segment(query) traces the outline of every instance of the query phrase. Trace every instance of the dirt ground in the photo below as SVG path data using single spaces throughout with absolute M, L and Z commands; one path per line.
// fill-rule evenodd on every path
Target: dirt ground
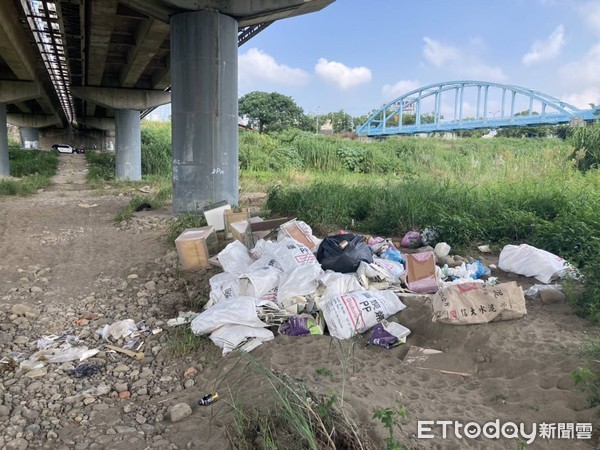
M 295 338 L 281 335 L 251 352 L 264 365 L 302 381 L 321 394 L 343 398 L 345 412 L 370 436 L 377 448 L 384 448 L 385 428 L 372 416 L 377 409 L 402 405 L 407 409 L 407 421 L 398 437 L 407 449 L 455 448 L 520 448 L 517 440 L 460 439 L 452 433 L 444 440 L 438 427 L 434 439 L 417 439 L 417 421 L 451 420 L 481 423 L 492 421 L 523 423 L 593 423 L 592 439 L 538 439 L 526 448 L 549 449 L 598 448 L 598 409 L 587 407 L 586 394 L 574 385 L 570 373 L 584 363 L 577 352 L 586 334 L 593 334 L 598 328 L 575 316 L 567 304 L 542 304 L 540 300 L 529 300 L 525 319 L 470 326 L 446 325 L 432 322 L 430 300 L 417 297 L 405 300 L 407 308 L 394 318 L 413 331 L 406 345 L 390 349 L 363 345 L 361 341 L 341 343 L 327 336 Z M 173 251 L 165 241 L 165 229 L 151 227 L 135 233 L 119 230 L 113 222 L 114 214 L 127 203 L 128 197 L 101 195 L 87 187 L 85 180 L 86 167 L 84 155 L 61 155 L 60 171 L 52 186 L 32 197 L 0 198 L 0 297 L 5 310 L 24 299 L 13 294 L 23 281 L 23 271 L 32 266 L 53 269 L 39 294 L 27 297 L 28 305 L 43 309 L 46 304 L 61 308 L 85 308 L 76 302 L 91 295 L 103 300 L 95 303 L 95 313 L 113 309 L 137 298 L 115 295 L 114 285 L 98 283 L 101 279 L 125 279 L 134 271 L 144 278 L 143 268 Z M 209 407 L 197 407 L 196 400 L 216 388 L 226 393 L 243 391 L 249 399 L 257 386 L 251 377 L 232 386 L 222 380 L 236 365 L 238 355 L 222 358 L 214 348 L 193 354 L 181 359 L 169 357 L 158 367 L 155 359 L 149 366 L 132 360 L 126 361 L 132 371 L 148 366 L 159 379 L 167 370 L 180 376 L 175 382 L 183 386 L 183 371 L 193 364 L 201 369 L 194 385 L 160 394 L 149 393 L 138 400 L 145 405 L 170 405 L 187 401 L 192 408 L 192 416 L 173 424 L 168 417 L 157 416 L 155 429 L 128 423 L 137 440 L 121 437 L 118 425 L 129 412 L 120 402 L 136 402 L 136 396 L 122 401 L 113 393 L 109 408 L 93 416 L 90 424 L 84 425 L 68 416 L 62 417 L 55 435 L 44 434 L 19 447 L 6 440 L 6 448 L 229 448 L 224 431 L 232 416 L 226 400 Z M 443 369 L 463 375 L 419 368 L 417 364 L 408 364 L 402 359 L 411 345 L 441 350 L 447 355 Z M 502 281 L 515 280 L 526 289 L 533 281 L 496 270 L 492 273 Z M 79 437 L 88 433 L 87 427 L 99 431 L 98 437 L 84 445 Z M 206 276 L 191 281 L 206 283 Z M 41 337 L 37 330 L 31 341 Z M 105 430 L 117 428 L 117 434 Z M 10 342 L 0 349 L 10 349 Z M 487 263 L 497 261 L 489 256 Z

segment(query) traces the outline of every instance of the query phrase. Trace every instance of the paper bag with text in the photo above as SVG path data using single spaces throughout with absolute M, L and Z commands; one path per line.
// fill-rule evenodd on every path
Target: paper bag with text
M 521 287 L 515 281 L 492 286 L 488 286 L 476 283 L 468 283 L 449 286 L 438 291 L 432 298 L 433 316 L 432 321 L 461 325 L 466 324 L 476 324 L 502 320 L 508 320 L 522 318 L 526 313 L 525 298 Z

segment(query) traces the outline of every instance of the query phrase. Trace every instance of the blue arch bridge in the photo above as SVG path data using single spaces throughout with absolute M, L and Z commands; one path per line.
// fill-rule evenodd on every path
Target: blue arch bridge
M 600 119 L 600 107 L 583 110 L 549 95 L 527 88 L 490 82 L 465 80 L 437 83 L 422 87 L 404 94 L 382 107 L 357 129 L 358 136 L 383 136 L 439 132 L 541 125 L 571 124 Z

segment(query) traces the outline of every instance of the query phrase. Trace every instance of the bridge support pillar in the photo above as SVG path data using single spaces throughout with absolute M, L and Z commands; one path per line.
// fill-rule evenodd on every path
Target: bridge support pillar
M 8 176 L 10 175 L 9 166 L 8 143 L 8 136 L 6 110 L 6 104 L 0 102 L 0 177 Z
M 115 156 L 116 166 L 116 178 L 119 180 L 129 179 L 134 181 L 141 180 L 141 145 L 140 122 L 140 112 L 136 110 L 122 109 L 117 109 L 115 112 L 116 144 L 116 152 Z
M 36 149 L 40 148 L 39 142 L 40 140 L 39 129 L 30 127 L 20 127 L 19 131 L 20 131 L 21 144 L 22 148 L 31 148 Z
M 172 144 L 173 150 L 173 212 L 197 211 L 208 204 L 224 200 L 236 205 L 238 201 L 238 89 L 237 80 L 238 52 L 237 43 L 238 25 L 235 19 L 214 11 L 193 11 L 174 15 L 171 19 Z

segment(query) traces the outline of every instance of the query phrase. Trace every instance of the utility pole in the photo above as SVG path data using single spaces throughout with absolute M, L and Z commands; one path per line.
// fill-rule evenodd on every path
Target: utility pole
M 316 134 L 319 134 L 319 112 L 320 106 L 317 107 L 316 118 Z

